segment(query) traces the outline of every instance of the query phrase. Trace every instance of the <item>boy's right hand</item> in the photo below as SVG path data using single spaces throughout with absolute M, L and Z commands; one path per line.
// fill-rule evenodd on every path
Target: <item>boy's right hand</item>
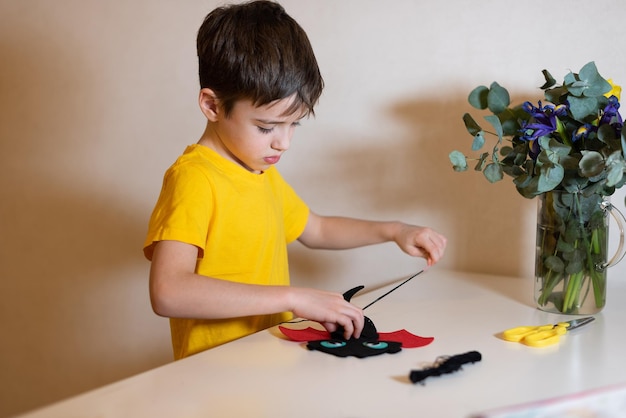
M 292 287 L 291 310 L 296 317 L 312 320 L 320 323 L 331 333 L 337 330 L 341 326 L 344 330 L 344 337 L 346 340 L 352 337 L 359 338 L 364 325 L 364 315 L 362 309 L 346 301 L 341 294 L 314 289 Z

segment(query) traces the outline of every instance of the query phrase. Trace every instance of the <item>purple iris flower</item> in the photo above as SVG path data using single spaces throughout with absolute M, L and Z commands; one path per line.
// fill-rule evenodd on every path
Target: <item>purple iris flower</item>
M 575 142 L 581 139 L 586 139 L 589 135 L 592 132 L 596 132 L 598 128 L 590 124 L 586 123 L 586 124 L 582 125 L 572 133 L 572 141 Z
M 557 116 L 565 115 L 567 111 L 567 105 L 561 105 L 555 106 L 551 104 L 543 106 L 540 100 L 536 108 L 531 102 L 527 101 L 522 105 L 522 109 L 531 116 L 530 121 L 522 121 L 520 140 L 521 139 L 529 142 L 529 156 L 534 159 L 540 154 L 540 147 L 538 141 L 540 137 L 549 135 L 557 130 Z
M 619 101 L 617 97 L 613 95 L 608 99 L 608 103 L 605 107 L 602 114 L 601 118 L 599 122 L 600 125 L 605 124 L 612 124 L 613 126 L 617 125 L 616 128 L 621 129 L 623 125 L 623 121 L 621 116 L 618 110 L 620 106 Z
M 534 160 L 536 160 L 541 151 L 540 144 L 539 146 L 539 141 L 535 140 L 530 140 L 529 143 L 529 151 L 528 153 L 530 157 Z
M 532 117 L 529 122 L 523 121 L 521 129 L 522 134 L 521 139 L 530 141 L 531 140 L 535 140 L 543 136 L 546 136 L 557 130 L 557 117 L 566 114 L 567 110 L 567 105 L 559 105 L 555 107 L 554 105 L 550 104 L 542 106 L 541 101 L 538 102 L 538 107 L 527 101 L 522 105 L 522 109 Z

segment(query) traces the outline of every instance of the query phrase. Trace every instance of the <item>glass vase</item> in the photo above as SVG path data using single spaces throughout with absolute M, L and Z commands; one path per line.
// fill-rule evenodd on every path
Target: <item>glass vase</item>
M 579 315 L 591 315 L 599 312 L 604 308 L 606 301 L 607 268 L 616 264 L 624 257 L 624 228 L 626 221 L 621 213 L 611 205 L 606 197 L 596 194 L 571 193 L 563 191 L 550 191 L 539 196 L 537 218 L 535 281 L 535 302 L 540 310 L 557 313 Z M 614 217 L 619 227 L 620 236 L 618 249 L 613 257 L 608 258 L 608 246 L 609 213 Z

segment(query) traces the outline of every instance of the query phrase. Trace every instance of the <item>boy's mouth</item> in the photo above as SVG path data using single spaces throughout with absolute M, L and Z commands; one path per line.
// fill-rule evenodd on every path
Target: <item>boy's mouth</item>
M 264 160 L 266 163 L 271 164 L 277 164 L 281 157 L 279 156 L 281 155 L 277 155 L 275 156 L 265 157 Z

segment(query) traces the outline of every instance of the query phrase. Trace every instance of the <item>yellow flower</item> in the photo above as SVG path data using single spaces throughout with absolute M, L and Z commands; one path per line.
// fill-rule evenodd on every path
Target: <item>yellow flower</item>
M 622 90 L 621 86 L 615 85 L 612 80 L 613 79 L 609 79 L 607 80 L 610 85 L 611 85 L 612 89 L 607 93 L 604 96 L 608 98 L 612 96 L 612 95 L 616 96 L 619 101 L 620 97 L 621 91 Z

